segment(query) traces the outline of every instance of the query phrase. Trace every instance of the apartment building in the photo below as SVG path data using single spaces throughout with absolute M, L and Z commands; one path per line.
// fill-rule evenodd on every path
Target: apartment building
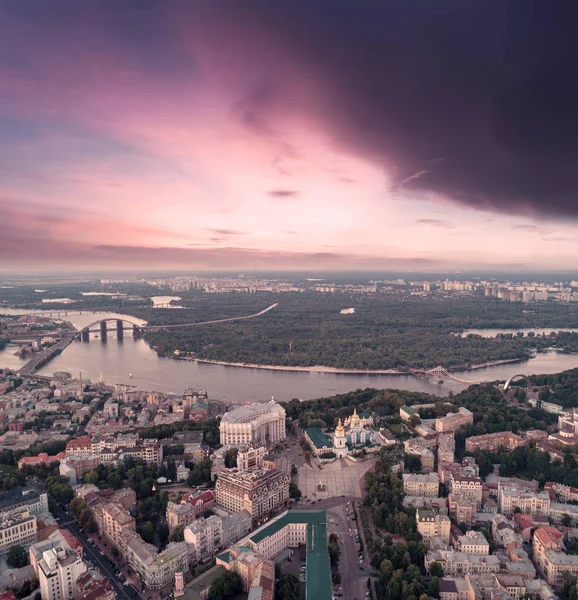
M 455 519 L 458 524 L 464 524 L 468 526 L 472 525 L 473 516 L 477 511 L 477 507 L 476 502 L 465 496 L 450 494 L 448 498 L 448 503 L 450 515 Z
M 69 441 L 66 446 L 65 451 L 65 456 L 70 456 L 87 457 L 97 453 L 93 451 L 92 438 L 89 436 L 84 436 Z
M 500 432 L 470 437 L 466 439 L 466 451 L 471 452 L 478 450 L 482 450 L 490 452 L 494 452 L 502 448 L 510 451 L 522 446 L 525 444 L 525 440 L 521 437 L 509 431 Z
M 175 572 L 188 570 L 190 561 L 186 542 L 170 543 L 163 552 L 157 554 L 157 548 L 151 544 L 146 543 L 136 532 L 128 528 L 124 528 L 121 534 L 121 544 L 124 554 L 132 569 L 140 574 L 145 585 L 153 589 L 160 589 L 174 581 Z
M 552 491 L 554 495 L 558 496 L 561 502 L 578 502 L 578 489 L 574 487 L 569 486 L 554 482 L 547 482 L 544 486 L 544 490 L 549 492 Z
M 563 534 L 553 527 L 540 527 L 535 531 L 532 544 L 534 553 L 534 560 L 537 566 L 538 570 L 550 585 L 557 586 L 561 585 L 563 581 L 564 573 L 568 573 L 574 576 L 578 575 L 578 556 L 574 555 L 567 555 L 563 550 Z
M 498 487 L 498 503 L 500 508 L 500 512 L 505 515 L 512 515 L 517 508 L 523 513 L 548 515 L 550 506 L 550 495 L 546 492 L 539 492 L 523 487 L 510 485 L 509 483 L 499 482 Z
M 252 526 L 252 516 L 247 510 L 243 510 L 237 513 L 233 513 L 229 516 L 222 519 L 223 541 L 223 548 L 233 544 L 250 533 Z
M 475 504 L 478 511 L 481 508 L 483 495 L 483 484 L 480 477 L 472 476 L 456 473 L 451 473 L 449 484 L 451 494 L 454 496 L 459 496 L 463 498 L 466 498 Z
M 37 524 L 36 517 L 30 514 L 29 510 L 18 509 L 13 512 L 3 514 L 0 518 L 0 556 L 6 554 L 12 547 L 17 545 L 27 547 L 37 541 Z
M 442 515 L 433 510 L 419 509 L 416 512 L 417 531 L 422 535 L 424 543 L 429 544 L 429 540 L 433 537 L 437 536 L 443 539 L 444 543 L 448 545 L 450 541 L 450 537 L 451 521 L 447 515 Z
M 121 534 L 124 528 L 136 530 L 135 519 L 126 511 L 112 502 L 102 505 L 98 505 L 94 507 L 93 512 L 96 521 L 99 527 L 99 532 L 107 538 L 113 544 L 122 550 L 121 541 Z
M 426 498 L 434 498 L 439 496 L 439 476 L 433 472 L 429 474 L 403 474 L 403 484 L 405 494 L 409 496 L 418 496 Z
M 75 600 L 116 600 L 116 594 L 109 580 L 97 569 L 92 569 L 82 574 L 76 581 L 77 587 L 77 595 Z
M 0 493 L 0 517 L 5 514 L 13 512 L 18 509 L 26 510 L 32 515 L 36 515 L 49 512 L 48 503 L 48 498 L 47 493 L 38 491 L 31 488 L 19 488 Z
M 435 424 L 435 430 L 438 432 L 456 432 L 461 427 L 473 423 L 473 413 L 464 407 L 460 407 L 457 413 L 450 413 L 444 417 L 437 417 Z
M 66 550 L 70 550 L 76 553 L 81 557 L 83 556 L 83 547 L 79 540 L 66 529 L 58 529 L 50 534 L 47 539 L 33 543 L 29 548 L 29 558 L 30 564 L 33 568 L 36 575 L 38 578 L 38 565 L 45 551 L 60 546 Z
M 252 471 L 245 471 L 234 468 L 230 469 L 223 469 L 216 482 L 215 494 L 217 505 L 230 512 L 238 512 L 246 509 L 252 516 L 254 523 L 267 516 L 272 511 L 284 505 L 289 500 L 289 477 L 286 473 L 282 473 L 276 469 L 259 469 Z
M 181 504 L 177 504 L 172 502 L 168 502 L 166 510 L 166 514 L 167 524 L 171 533 L 175 528 L 180 526 L 184 528 L 193 523 L 196 519 L 196 512 L 194 506 L 188 502 Z
M 38 575 L 42 600 L 76 600 L 79 595 L 77 584 L 78 579 L 87 569 L 86 565 L 78 554 L 59 546 L 44 552 L 41 559 L 38 564 Z
M 212 515 L 206 519 L 202 518 L 195 521 L 184 529 L 184 540 L 187 544 L 191 545 L 195 548 L 190 554 L 195 558 L 197 563 L 201 562 L 213 556 L 223 545 L 223 526 L 222 519 L 216 515 Z
M 448 434 L 439 434 L 437 439 L 438 447 L 438 464 L 449 464 L 453 463 L 455 455 L 455 440 L 453 432 Z
M 457 544 L 458 550 L 467 554 L 485 555 L 489 555 L 490 551 L 490 545 L 482 532 L 470 530 L 463 535 L 457 537 Z
M 476 574 L 497 573 L 500 568 L 499 557 L 492 555 L 469 554 L 452 550 L 431 550 L 427 553 L 424 563 L 427 570 L 434 562 L 438 563 L 442 566 L 444 575 L 454 577 L 459 577 L 468 574 Z
M 97 460 L 97 464 L 107 464 L 130 456 L 136 459 L 142 459 L 146 464 L 160 466 L 163 458 L 163 447 L 160 441 L 156 439 L 147 439 L 139 440 L 137 434 L 119 434 L 115 436 L 97 436 L 93 438 L 86 436 L 68 441 L 65 451 L 66 459 L 70 457 Z

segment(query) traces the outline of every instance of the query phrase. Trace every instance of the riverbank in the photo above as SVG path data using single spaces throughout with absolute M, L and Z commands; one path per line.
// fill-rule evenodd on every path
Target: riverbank
M 198 363 L 252 369 L 292 372 L 318 373 L 352 375 L 374 375 L 405 376 L 413 374 L 410 370 L 387 369 L 377 370 L 347 369 L 324 366 L 319 365 L 313 366 L 295 366 L 267 365 L 248 363 L 239 363 L 195 358 L 193 359 L 181 358 L 176 360 L 191 360 Z M 523 362 L 529 359 L 525 358 L 513 358 L 472 365 L 468 368 L 464 367 L 459 367 L 451 371 L 465 371 L 481 369 L 510 363 Z

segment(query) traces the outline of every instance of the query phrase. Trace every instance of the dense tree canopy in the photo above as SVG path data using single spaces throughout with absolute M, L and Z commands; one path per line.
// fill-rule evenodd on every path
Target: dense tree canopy
M 28 557 L 28 553 L 26 549 L 19 545 L 15 545 L 10 548 L 7 555 L 6 560 L 9 567 L 16 568 L 20 568 L 28 565 L 29 561 Z
M 423 297 L 404 294 L 361 296 L 357 294 L 284 294 L 280 297 L 265 293 L 250 295 L 234 294 L 194 297 L 188 302 L 184 293 L 184 310 L 139 310 L 131 312 L 153 324 L 173 324 L 257 313 L 272 302 L 280 302 L 276 308 L 260 318 L 204 326 L 199 328 L 162 330 L 148 333 L 146 339 L 163 355 L 173 355 L 174 350 L 193 354 L 199 358 L 232 362 L 300 366 L 320 365 L 367 370 L 413 367 L 457 367 L 497 360 L 529 357 L 531 349 L 555 346 L 567 351 L 578 350 L 578 335 L 570 333 L 551 338 L 505 335 L 498 338 L 486 338 L 476 335 L 460 336 L 453 333 L 472 328 L 578 327 L 578 306 L 540 303 L 531 311 L 525 311 L 523 303 L 510 303 L 483 297 Z M 340 315 L 343 306 L 355 306 L 355 314 Z
M 242 591 L 242 581 L 240 575 L 233 571 L 226 571 L 214 580 L 209 589 L 208 600 L 230 600 Z

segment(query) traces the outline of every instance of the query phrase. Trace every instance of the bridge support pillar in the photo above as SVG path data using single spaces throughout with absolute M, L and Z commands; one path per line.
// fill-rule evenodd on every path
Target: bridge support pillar
M 133 338 L 139 338 L 142 336 L 142 332 L 141 328 L 137 325 L 133 325 Z
M 119 319 L 116 322 L 117 340 L 122 340 L 124 335 L 123 322 L 123 321 Z
M 107 336 L 107 322 L 105 321 L 101 321 L 100 324 L 100 330 L 101 338 L 102 340 L 106 340 Z
M 90 338 L 90 334 L 89 329 L 83 329 L 81 332 L 81 340 L 84 342 L 88 342 Z

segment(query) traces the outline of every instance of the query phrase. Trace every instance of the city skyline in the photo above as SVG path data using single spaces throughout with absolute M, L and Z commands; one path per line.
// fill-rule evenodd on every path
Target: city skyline
M 578 257 L 578 175 L 575 142 L 578 125 L 578 42 L 574 33 L 578 4 L 567 0 L 555 3 L 499 2 L 369 2 L 363 9 L 342 1 L 220 3 L 143 0 L 74 3 L 67 0 L 16 2 L 5 0 L 0 25 L 0 266 L 2 271 L 194 269 L 389 270 L 437 271 L 447 269 L 570 270 Z

